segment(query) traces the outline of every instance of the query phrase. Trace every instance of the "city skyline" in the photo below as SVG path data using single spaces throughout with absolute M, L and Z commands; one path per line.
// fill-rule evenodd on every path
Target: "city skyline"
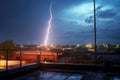
M 45 34 L 46 36 L 47 23 L 50 17 L 49 11 L 49 7 L 51 2 L 53 3 L 53 7 L 52 9 L 53 15 L 52 26 L 50 32 L 49 43 L 52 44 L 84 44 L 94 42 L 94 34 L 93 29 L 94 31 L 93 20 L 93 1 L 91 0 L 64 0 L 18 0 L 11 0 L 13 1 L 6 0 L 2 0 L 0 3 L 0 11 L 1 9 L 0 18 L 0 42 L 9 39 L 14 41 L 17 43 L 23 43 L 44 44 Z M 97 43 L 120 43 L 120 37 L 119 33 L 120 27 L 119 28 L 120 18 L 120 12 L 119 8 L 120 8 L 119 2 L 120 2 L 119 0 L 114 0 L 114 2 L 111 0 L 106 1 L 100 0 L 96 0 L 97 26 Z

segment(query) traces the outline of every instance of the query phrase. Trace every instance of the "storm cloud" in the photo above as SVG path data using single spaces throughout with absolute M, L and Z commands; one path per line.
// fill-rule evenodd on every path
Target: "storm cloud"
M 94 18 L 93 15 L 88 17 L 85 19 L 86 24 L 87 23 L 93 23 L 94 19 L 92 18 Z
M 108 9 L 110 10 L 98 11 L 97 16 L 98 18 L 102 18 L 106 19 L 109 18 L 107 19 L 115 17 L 117 15 L 116 11 L 115 13 L 113 9 Z

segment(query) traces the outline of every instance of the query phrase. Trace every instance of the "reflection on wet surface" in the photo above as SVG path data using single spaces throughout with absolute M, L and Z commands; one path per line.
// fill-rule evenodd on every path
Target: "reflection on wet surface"
M 19 77 L 12 80 L 80 80 L 81 79 L 83 75 L 79 74 L 66 73 L 52 72 L 43 71 L 39 71 L 37 72 L 31 73 L 24 76 Z
M 110 80 L 120 80 L 120 75 L 119 77 L 117 76 L 110 78 Z

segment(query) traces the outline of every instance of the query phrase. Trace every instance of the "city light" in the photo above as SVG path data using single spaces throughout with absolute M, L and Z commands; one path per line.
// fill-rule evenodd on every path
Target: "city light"
M 20 65 L 20 61 L 16 60 L 9 60 L 8 63 L 8 67 L 13 66 Z M 0 60 L 0 69 L 5 69 L 6 65 L 6 60 Z M 26 63 L 26 61 L 22 61 L 22 64 L 25 65 Z
M 92 43 L 88 43 L 90 44 L 86 44 L 85 47 L 89 48 L 93 48 Z

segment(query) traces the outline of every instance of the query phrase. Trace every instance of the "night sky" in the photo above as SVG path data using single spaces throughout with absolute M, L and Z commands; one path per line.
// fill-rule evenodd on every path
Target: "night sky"
M 0 42 L 1 42 L 8 39 L 12 40 L 17 43 L 23 44 L 24 43 L 40 44 L 44 43 L 44 41 L 48 24 L 47 23 L 50 17 L 49 10 L 50 4 L 52 1 L 52 14 L 53 12 L 52 26 L 50 30 L 49 42 L 47 43 L 52 44 L 84 44 L 93 42 L 94 39 L 93 34 L 94 36 L 93 30 L 94 26 L 93 25 L 93 0 L 0 0 Z M 120 4 L 119 6 L 120 0 L 96 0 L 96 4 L 97 22 L 97 44 L 108 43 L 120 43 Z

